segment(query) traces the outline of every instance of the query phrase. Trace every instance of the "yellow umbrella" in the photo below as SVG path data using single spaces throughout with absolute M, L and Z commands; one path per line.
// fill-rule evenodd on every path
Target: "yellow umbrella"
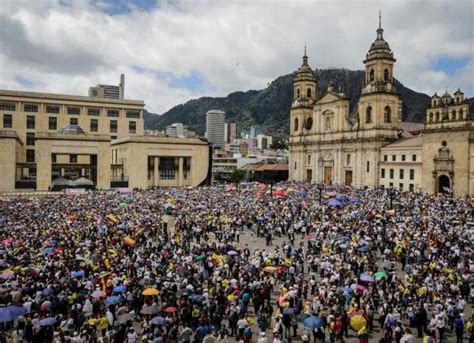
M 144 290 L 142 294 L 146 296 L 158 295 L 159 293 L 159 291 L 157 289 L 153 288 L 148 288 Z
M 351 316 L 350 320 L 350 324 L 351 328 L 357 331 L 361 330 L 365 325 L 366 327 L 366 322 L 367 322 L 363 315 L 359 314 L 354 314 L 356 315 Z

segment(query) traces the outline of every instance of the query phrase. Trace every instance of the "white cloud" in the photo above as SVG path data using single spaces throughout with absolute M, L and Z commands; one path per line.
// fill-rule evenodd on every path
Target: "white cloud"
M 304 41 L 306 42 L 312 68 L 339 67 L 362 69 L 364 56 L 373 40 L 378 23 L 378 10 L 382 9 L 384 34 L 397 59 L 396 77 L 407 86 L 415 90 L 430 93 L 442 90 L 448 85 L 465 87 L 467 95 L 472 96 L 473 44 L 473 5 L 468 1 L 320 1 L 298 2 L 268 1 L 160 1 L 158 7 L 149 12 L 132 11 L 122 15 L 110 16 L 101 11 L 106 5 L 91 5 L 88 0 L 46 1 L 2 0 L 0 38 L 3 47 L 0 51 L 0 88 L 21 89 L 26 87 L 17 82 L 17 76 L 33 81 L 34 90 L 80 94 L 86 94 L 89 86 L 99 83 L 117 83 L 120 73 L 126 73 L 126 97 L 145 100 L 148 109 L 161 113 L 173 106 L 200 95 L 221 96 L 233 91 L 263 88 L 276 77 L 294 71 L 300 64 Z M 156 76 L 164 73 L 172 73 L 177 79 L 197 73 L 205 78 L 207 87 L 194 91 L 170 86 L 166 80 Z M 432 69 L 432 62 L 439 58 L 460 58 L 471 58 L 465 68 L 451 76 L 445 72 Z M 138 71 L 136 65 L 146 71 Z

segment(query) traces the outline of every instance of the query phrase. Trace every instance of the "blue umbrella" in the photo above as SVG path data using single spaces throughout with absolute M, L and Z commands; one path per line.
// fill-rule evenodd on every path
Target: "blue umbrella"
M 323 323 L 320 317 L 314 316 L 309 316 L 303 320 L 303 324 L 305 328 L 314 329 L 321 328 L 323 325 Z
M 285 315 L 290 315 L 292 314 L 296 311 L 295 308 L 288 307 L 290 308 L 285 308 L 282 313 Z
M 203 295 L 195 294 L 190 297 L 191 300 L 197 302 L 202 302 L 206 299 Z
M 126 290 L 126 286 L 122 285 L 120 285 L 113 288 L 113 290 L 114 292 L 121 293 L 125 291 Z
M 156 316 L 158 317 L 155 317 L 150 320 L 150 324 L 159 325 L 163 325 L 167 323 L 167 321 L 164 317 L 160 316 Z
M 50 288 L 47 288 L 43 290 L 42 294 L 45 296 L 49 296 L 53 294 L 54 294 L 54 290 Z
M 231 250 L 226 253 L 231 256 L 235 255 L 239 255 L 238 254 L 235 250 Z
M 111 305 L 115 305 L 121 303 L 122 300 L 120 296 L 110 296 L 106 298 L 105 303 L 105 304 L 109 306 Z
M 333 199 L 329 201 L 328 205 L 331 206 L 335 206 L 339 207 L 342 206 L 342 203 L 339 201 L 335 199 Z
M 0 323 L 8 322 L 13 320 L 21 316 L 26 313 L 26 309 L 20 306 L 6 306 L 8 307 L 0 308 Z
M 265 219 L 265 217 L 260 217 L 256 220 L 260 221 L 264 221 Z
M 48 247 L 44 249 L 43 252 L 47 254 L 53 254 L 54 250 L 54 248 L 52 247 Z
M 298 193 L 298 195 L 302 196 L 306 196 L 307 194 L 308 193 L 304 190 L 299 190 Z
M 39 324 L 44 327 L 44 326 L 48 326 L 53 325 L 56 323 L 56 318 L 52 317 L 49 317 L 42 319 Z
M 84 272 L 82 271 L 73 271 L 71 274 L 72 277 L 80 277 L 84 276 Z
M 338 195 L 335 199 L 339 201 L 346 201 L 348 200 L 347 196 L 343 195 Z
M 354 290 L 350 287 L 343 287 L 342 290 L 343 292 L 348 293 L 353 293 Z
M 360 252 L 368 252 L 370 250 L 368 246 L 363 246 L 358 249 Z
M 354 203 L 358 203 L 362 201 L 358 198 L 356 197 L 349 200 L 351 201 L 349 202 Z

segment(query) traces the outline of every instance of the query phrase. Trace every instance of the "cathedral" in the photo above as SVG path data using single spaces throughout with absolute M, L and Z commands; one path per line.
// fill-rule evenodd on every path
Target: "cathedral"
M 396 59 L 383 35 L 380 18 L 376 36 L 363 62 L 365 66 L 365 79 L 355 114 L 349 112 L 349 98 L 330 83 L 323 95 L 317 92 L 317 80 L 310 66 L 305 52 L 301 66 L 297 71 L 293 85 L 293 99 L 290 112 L 289 180 L 343 185 L 375 187 L 379 186 L 399 188 L 404 191 L 415 191 L 433 194 L 443 192 L 457 196 L 474 195 L 474 129 L 468 103 L 460 89 L 452 97 L 447 93 L 441 97 L 434 95 L 423 124 L 403 122 L 400 95 L 397 91 L 394 76 L 394 66 Z

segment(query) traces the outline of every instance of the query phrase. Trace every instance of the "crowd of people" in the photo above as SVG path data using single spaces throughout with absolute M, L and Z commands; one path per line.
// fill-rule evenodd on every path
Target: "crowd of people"
M 461 342 L 474 341 L 474 317 L 472 313 L 474 215 L 472 199 L 398 192 L 395 196 L 395 210 L 391 208 L 387 190 L 313 185 L 298 183 L 282 183 L 270 188 L 263 184 L 250 183 L 237 186 L 217 186 L 188 189 L 159 189 L 124 192 L 88 192 L 84 194 L 0 199 L 0 311 L 1 341 L 22 342 L 214 342 L 275 343 L 299 341 L 308 342 Z

